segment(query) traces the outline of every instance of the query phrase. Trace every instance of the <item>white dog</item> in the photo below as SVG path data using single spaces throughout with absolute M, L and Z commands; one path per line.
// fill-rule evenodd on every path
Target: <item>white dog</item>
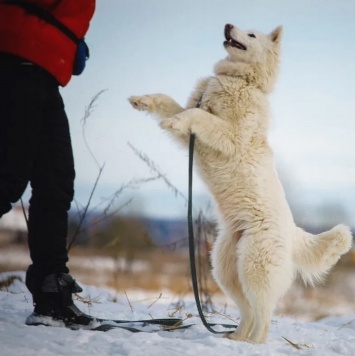
M 221 228 L 212 251 L 213 276 L 224 291 L 239 307 L 241 317 L 240 324 L 236 331 L 226 336 L 232 339 L 260 343 L 266 342 L 272 315 L 277 300 L 285 294 L 298 272 L 306 282 L 312 284 L 321 280 L 342 255 L 350 250 L 352 243 L 352 236 L 347 226 L 339 225 L 327 232 L 317 235 L 310 234 L 295 225 L 285 194 L 274 167 L 273 153 L 268 143 L 269 110 L 268 97 L 277 79 L 282 28 L 278 27 L 268 35 L 255 31 L 245 32 L 228 23 L 225 27 L 225 39 L 224 46 L 229 56 L 215 64 L 214 75 L 201 80 L 188 101 L 187 108 L 183 108 L 168 96 L 161 94 L 133 96 L 128 99 L 134 108 L 154 114 L 161 119 L 161 126 L 187 147 L 190 133 L 196 134 L 196 161 L 201 174 L 213 195 L 219 211 Z

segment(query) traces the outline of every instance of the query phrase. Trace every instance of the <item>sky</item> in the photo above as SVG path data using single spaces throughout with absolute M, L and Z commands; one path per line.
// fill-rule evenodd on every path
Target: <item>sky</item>
M 144 355 L 151 356 L 160 355 L 164 356 L 197 355 L 211 356 L 220 355 L 230 356 L 239 355 L 258 355 L 262 356 L 277 355 L 300 356 L 298 355 L 319 356 L 353 355 L 355 351 L 354 334 L 355 326 L 353 308 L 345 309 L 339 315 L 331 315 L 314 322 L 304 321 L 285 315 L 273 316 L 267 343 L 258 345 L 226 339 L 219 335 L 212 334 L 207 331 L 198 316 L 192 295 L 176 296 L 167 291 L 151 293 L 131 290 L 118 292 L 81 284 L 84 290 L 80 295 L 82 300 L 76 300 L 75 304 L 84 312 L 97 317 L 128 320 L 175 317 L 183 319 L 185 324 L 195 324 L 188 329 L 182 331 L 147 333 L 134 333 L 124 330 L 112 330 L 105 333 L 86 330 L 71 330 L 61 327 L 27 326 L 24 322 L 27 316 L 32 312 L 31 297 L 24 284 L 24 272 L 9 272 L 0 274 L 0 282 L 11 276 L 17 277 L 11 285 L 0 291 L 0 334 L 1 350 L 3 355 L 21 355 L 28 356 L 47 355 L 104 355 L 131 356 Z M 205 313 L 208 322 L 232 324 L 239 320 L 238 310 L 231 304 L 226 305 L 224 298 L 214 299 L 215 313 Z M 218 325 L 215 330 L 226 330 Z
M 301 0 L 297 1 L 265 0 L 240 1 L 236 0 L 106 0 L 97 2 L 97 8 L 86 38 L 91 54 L 83 75 L 73 78 L 69 85 L 61 90 L 70 121 L 76 165 L 76 198 L 79 204 L 86 204 L 98 174 L 100 166 L 104 166 L 93 200 L 93 207 L 103 201 L 129 182 L 154 176 L 145 162 L 132 150 L 132 146 L 146 155 L 182 194 L 187 196 L 187 175 L 188 159 L 187 152 L 177 146 L 159 127 L 153 118 L 132 109 L 127 100 L 128 96 L 155 93 L 166 93 L 184 106 L 198 78 L 212 74 L 214 63 L 227 55 L 223 47 L 225 23 L 231 23 L 243 29 L 257 29 L 267 33 L 282 24 L 284 31 L 280 77 L 271 98 L 272 118 L 270 142 L 274 151 L 281 178 L 286 186 L 289 198 L 304 207 L 322 203 L 343 205 L 352 221 L 355 214 L 355 66 L 355 2 L 351 0 Z M 162 180 L 138 184 L 133 189 L 124 187 L 124 193 L 118 197 L 117 204 L 123 204 L 126 198 L 134 198 L 128 209 L 146 214 L 170 217 L 185 214 L 186 206 L 184 199 L 175 196 Z M 196 203 L 206 204 L 208 193 L 203 183 L 195 176 L 193 189 Z M 82 117 L 91 99 L 102 90 L 106 90 L 99 97 L 93 110 L 86 122 L 84 140 Z M 93 160 L 85 143 L 85 138 L 95 156 Z

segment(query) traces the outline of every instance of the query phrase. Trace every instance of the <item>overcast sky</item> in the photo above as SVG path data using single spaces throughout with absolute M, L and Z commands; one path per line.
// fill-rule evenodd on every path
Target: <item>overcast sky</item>
M 282 177 L 292 197 L 302 203 L 337 202 L 348 207 L 355 202 L 355 0 L 300 0 L 296 1 L 274 0 L 251 0 L 247 1 L 227 0 L 97 0 L 97 9 L 87 36 L 91 57 L 83 74 L 73 79 L 62 91 L 71 125 L 77 172 L 76 188 L 78 201 L 85 204 L 98 173 L 98 167 L 83 143 L 81 118 L 91 98 L 101 90 L 105 89 L 87 122 L 86 137 L 100 165 L 105 164 L 95 197 L 95 204 L 133 179 L 147 178 L 152 175 L 147 166 L 128 146 L 128 142 L 147 155 L 184 195 L 187 191 L 187 153 L 176 146 L 158 126 L 153 118 L 132 109 L 127 100 L 128 96 L 160 92 L 170 95 L 184 105 L 198 78 L 211 74 L 215 62 L 226 56 L 223 46 L 225 23 L 231 23 L 243 29 L 256 29 L 270 33 L 277 25 L 283 25 L 284 31 L 280 78 L 271 99 L 273 117 L 270 139 Z M 185 214 L 184 199 L 176 198 L 161 180 L 141 185 L 138 190 L 126 191 L 127 195 L 136 198 L 131 207 L 149 214 L 172 215 L 176 213 Z M 206 189 L 196 176 L 194 190 L 196 198 L 205 194 Z

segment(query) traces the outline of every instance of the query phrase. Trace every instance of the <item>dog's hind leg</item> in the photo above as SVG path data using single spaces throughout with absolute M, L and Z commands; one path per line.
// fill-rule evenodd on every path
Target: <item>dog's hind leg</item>
M 235 340 L 244 341 L 248 341 L 251 331 L 253 327 L 254 319 L 254 312 L 249 303 L 246 297 L 243 292 L 239 285 L 238 292 L 235 296 L 230 295 L 233 300 L 237 305 L 239 309 L 240 315 L 240 320 L 239 324 L 237 328 L 233 333 L 229 333 L 225 334 L 225 337 Z
M 212 251 L 211 258 L 213 269 L 213 275 L 215 279 L 227 296 L 229 296 L 238 306 L 240 313 L 240 321 L 237 329 L 235 332 L 226 334 L 226 337 L 236 340 L 247 340 L 253 325 L 253 311 L 242 289 L 237 272 L 237 244 L 241 236 L 242 232 L 239 231 L 234 233 L 224 232 L 224 234 L 218 237 Z
M 267 336 L 268 336 L 270 327 L 272 314 L 276 304 L 274 301 L 267 300 L 268 296 L 264 296 L 264 299 L 259 295 L 256 300 L 252 300 L 255 318 L 252 331 L 249 336 L 249 341 L 255 343 L 262 343 L 266 342 Z
M 282 240 L 275 237 L 271 237 L 263 233 L 256 236 L 244 236 L 238 247 L 238 274 L 244 292 L 253 311 L 254 319 L 253 326 L 247 341 L 255 343 L 264 343 L 267 338 L 271 322 L 271 318 L 277 302 L 286 292 L 290 286 L 294 277 L 294 269 L 288 248 L 283 244 Z

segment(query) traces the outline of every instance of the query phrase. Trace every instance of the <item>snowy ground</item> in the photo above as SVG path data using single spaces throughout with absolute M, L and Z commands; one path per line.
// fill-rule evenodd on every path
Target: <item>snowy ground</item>
M 205 329 L 198 317 L 193 299 L 186 297 L 181 301 L 166 293 L 148 294 L 144 292 L 130 292 L 120 294 L 90 286 L 84 286 L 84 291 L 81 295 L 85 301 L 75 301 L 84 312 L 100 317 L 125 319 L 154 318 L 172 316 L 186 318 L 185 324 L 195 324 L 190 328 L 183 331 L 148 333 L 133 333 L 123 330 L 112 330 L 104 333 L 85 330 L 74 331 L 63 328 L 36 326 L 27 326 L 23 323 L 32 310 L 31 298 L 23 282 L 24 272 L 14 274 L 21 279 L 16 280 L 9 286 L 3 286 L 0 292 L 0 355 L 11 355 L 117 355 L 147 356 L 154 355 L 221 355 L 323 355 L 355 355 L 355 314 L 329 317 L 315 322 L 303 322 L 288 318 L 274 317 L 268 343 L 263 345 L 256 345 L 228 340 L 210 333 Z M 238 310 L 229 307 L 225 316 L 219 315 L 208 316 L 210 322 L 232 323 L 226 316 L 238 320 Z M 0 282 L 14 273 L 0 273 Z

